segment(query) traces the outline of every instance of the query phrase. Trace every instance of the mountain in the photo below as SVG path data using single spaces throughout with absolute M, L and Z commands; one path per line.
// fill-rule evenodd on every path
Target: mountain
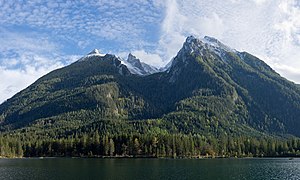
M 131 73 L 141 75 L 148 75 L 159 72 L 159 69 L 153 66 L 152 66 L 140 61 L 141 60 L 135 57 L 135 56 L 130 53 L 128 56 L 127 60 L 125 61 L 124 62 L 131 72 Z
M 183 47 L 175 58 L 169 73 L 170 77 L 169 82 L 181 84 L 185 83 L 185 87 L 191 86 L 191 90 L 207 90 L 212 97 L 228 98 L 227 103 L 231 101 L 239 108 L 237 112 L 243 112 L 244 116 L 237 116 L 239 120 L 245 121 L 251 126 L 259 130 L 266 130 L 273 133 L 284 132 L 290 133 L 299 136 L 300 134 L 297 129 L 300 125 L 299 117 L 300 113 L 299 106 L 300 99 L 299 90 L 294 83 L 290 82 L 283 78 L 262 61 L 255 57 L 245 52 L 239 52 L 229 48 L 213 38 L 207 37 L 202 41 L 193 37 L 188 37 Z M 234 112 L 234 109 L 224 109 L 227 111 Z M 188 76 L 191 79 L 187 80 Z
M 288 154 L 287 146 L 291 144 L 297 144 L 297 141 L 287 144 L 285 139 L 300 137 L 300 91 L 299 86 L 283 78 L 264 62 L 256 57 L 246 52 L 240 52 L 225 45 L 216 39 L 206 36 L 202 40 L 189 35 L 178 53 L 162 71 L 145 64 L 130 53 L 126 61 L 114 55 L 108 54 L 100 54 L 98 50 L 93 51 L 69 66 L 51 72 L 44 76 L 28 87 L 0 105 L 0 127 L 4 136 L 13 133 L 32 138 L 39 144 L 66 141 L 87 142 L 89 137 L 103 136 L 103 140 L 102 155 L 108 153 L 104 149 L 110 145 L 117 149 L 118 153 L 114 152 L 111 154 L 127 153 L 126 147 L 132 147 L 129 151 L 135 155 L 143 153 L 158 154 L 153 148 L 159 147 L 160 151 L 174 155 L 174 149 L 176 144 L 176 154 L 185 154 L 177 148 L 184 147 L 183 142 L 191 142 L 187 146 L 200 153 L 209 153 L 216 152 L 220 155 L 227 151 L 230 155 L 236 153 L 240 155 L 249 153 L 258 155 L 266 151 L 263 147 L 269 147 L 269 156 Z M 33 143 L 26 139 L 24 147 Z M 300 144 L 290 148 L 296 151 Z M 247 151 L 245 147 L 254 147 L 258 147 Z M 89 150 L 82 153 L 88 154 Z
M 142 116 L 146 116 L 147 106 L 149 106 L 142 98 L 142 97 L 129 89 L 127 83 L 128 79 L 132 76 L 134 76 L 122 62 L 121 58 L 109 54 L 103 55 L 94 50 L 86 56 L 80 59 L 76 62 L 64 68 L 53 71 L 40 79 L 30 86 L 2 104 L 0 108 L 1 113 L 2 127 L 5 127 L 6 125 L 19 127 L 19 126 L 36 120 L 41 118 L 45 118 L 58 115 L 64 113 L 85 110 L 91 110 L 99 112 L 104 116 L 108 115 L 120 118 L 136 117 L 140 111 L 144 112 Z M 132 114 L 136 112 L 137 114 Z

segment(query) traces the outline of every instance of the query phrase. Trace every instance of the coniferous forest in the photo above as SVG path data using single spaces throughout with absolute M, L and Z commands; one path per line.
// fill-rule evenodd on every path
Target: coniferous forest
M 73 134 L 63 138 L 53 138 L 41 139 L 37 137 L 33 137 L 27 138 L 23 136 L 13 136 L 15 137 L 3 136 L 0 137 L 0 149 L 1 157 L 157 157 L 180 158 L 225 157 L 285 157 L 283 156 L 295 157 L 300 156 L 300 140 L 295 138 L 287 140 L 281 140 L 274 138 L 264 138 L 234 137 L 224 137 L 219 139 L 212 137 L 206 137 L 199 135 L 167 134 L 163 134 L 155 136 L 148 134 L 132 134 L 128 135 L 122 134 L 119 135 L 111 134 L 102 135 L 98 131 L 90 133 Z
M 105 122 L 95 123 L 94 126 L 80 128 L 76 131 L 68 131 L 64 134 L 59 134 L 60 131 L 50 130 L 38 130 L 34 128 L 18 130 L 14 132 L 5 133 L 0 136 L 0 152 L 1 157 L 164 157 L 173 158 L 234 157 L 286 157 L 284 156 L 295 157 L 300 156 L 300 139 L 295 137 L 282 137 L 259 134 L 251 136 L 247 135 L 238 135 L 230 136 L 223 134 L 218 136 L 195 134 L 172 133 L 158 128 L 160 125 L 155 122 L 148 121 L 143 123 L 139 122 L 132 122 L 128 125 L 123 122 L 107 121 Z M 148 133 L 141 133 L 143 131 Z

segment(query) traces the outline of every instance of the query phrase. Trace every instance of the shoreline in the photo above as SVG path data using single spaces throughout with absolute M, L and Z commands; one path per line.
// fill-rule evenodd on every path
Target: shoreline
M 0 156 L 0 160 L 3 159 L 54 159 L 58 158 L 65 159 L 171 159 L 175 160 L 186 159 L 194 160 L 195 159 L 237 159 L 287 159 L 291 160 L 296 159 L 300 159 L 300 156 L 273 156 L 255 157 L 205 157 L 207 156 L 201 157 L 178 157 L 174 158 L 170 157 L 163 157 L 143 156 L 138 157 L 128 156 L 110 156 L 92 157 L 88 157 L 68 156 L 51 156 L 31 157 L 4 157 Z

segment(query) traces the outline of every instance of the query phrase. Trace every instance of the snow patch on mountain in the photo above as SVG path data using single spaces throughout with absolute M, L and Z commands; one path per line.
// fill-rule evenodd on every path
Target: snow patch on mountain
M 174 59 L 173 57 L 171 60 L 171 61 L 168 62 L 165 66 L 160 68 L 159 71 L 161 72 L 165 72 L 165 71 L 169 72 L 171 67 L 172 67 L 172 66 Z
M 187 52 L 191 54 L 196 52 L 197 53 L 202 56 L 205 50 L 208 50 L 214 53 L 219 56 L 222 60 L 226 61 L 226 57 L 225 59 L 224 56 L 227 52 L 231 52 L 235 53 L 239 52 L 227 46 L 218 40 L 212 37 L 206 36 L 202 38 L 198 39 L 193 36 L 189 36 L 186 40 L 183 47 L 183 51 Z
M 222 43 L 218 40 L 212 37 L 206 36 L 204 38 L 200 39 L 200 40 L 211 47 L 218 48 L 216 49 L 221 49 L 228 52 L 232 52 L 237 51 L 233 49 L 228 46 L 226 46 L 226 45 Z
M 123 61 L 123 63 L 127 66 L 131 73 L 141 75 L 147 75 L 159 72 L 159 69 L 153 66 L 147 64 L 143 62 L 139 59 L 130 53 L 128 56 L 127 60 Z
M 103 57 L 107 54 L 101 54 L 99 50 L 97 49 L 92 50 L 90 53 L 89 53 L 83 57 L 78 60 L 79 61 L 83 61 L 87 60 L 91 57 Z

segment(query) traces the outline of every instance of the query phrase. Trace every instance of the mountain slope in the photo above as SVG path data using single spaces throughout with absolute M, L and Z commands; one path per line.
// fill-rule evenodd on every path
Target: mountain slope
M 243 111 L 244 117 L 238 117 L 238 119 L 246 121 L 251 126 L 260 130 L 264 130 L 275 133 L 282 132 L 287 132 L 299 136 L 299 132 L 297 129 L 300 125 L 298 116 L 300 112 L 299 105 L 300 100 L 299 95 L 299 89 L 292 83 L 279 76 L 278 74 L 262 61 L 247 53 L 241 53 L 231 49 L 214 39 L 206 37 L 204 41 L 201 41 L 192 37 L 189 37 L 183 48 L 187 52 L 182 59 L 192 56 L 191 58 L 198 60 L 198 63 L 204 68 L 202 72 L 208 72 L 211 74 L 209 80 L 215 79 L 211 82 L 202 81 L 205 86 L 209 85 L 213 86 L 214 91 L 218 90 L 220 96 L 231 95 L 234 99 L 238 93 L 237 100 L 242 103 L 238 106 L 242 107 L 239 112 Z M 187 75 L 183 76 L 179 74 L 179 77 L 187 77 Z M 192 66 L 189 69 L 189 75 L 191 70 Z M 182 70 L 182 68 L 177 69 Z
M 2 131 L 31 127 L 41 128 L 40 122 L 55 122 L 47 128 L 58 128 L 57 123 L 66 122 L 63 127 L 72 131 L 77 131 L 73 126 L 80 127 L 97 126 L 97 124 L 105 120 L 112 120 L 119 123 L 115 126 L 125 126 L 133 131 L 144 133 L 148 132 L 147 128 L 157 128 L 161 131 L 188 134 L 199 134 L 219 137 L 225 135 L 234 136 L 244 134 L 251 136 L 256 136 L 261 133 L 280 135 L 285 134 L 291 134 L 299 137 L 300 118 L 300 90 L 295 84 L 284 79 L 261 60 L 245 52 L 239 52 L 230 48 L 214 38 L 206 37 L 199 39 L 190 36 L 186 40 L 182 48 L 174 58 L 171 64 L 165 71 L 151 74 L 157 70 L 150 71 L 148 66 L 142 63 L 131 54 L 126 62 L 138 69 L 139 73 L 132 73 L 118 57 L 108 54 L 104 55 L 94 51 L 71 65 L 54 71 L 46 75 L 24 90 L 17 94 L 12 98 L 0 105 L 0 118 Z M 102 131 L 114 132 L 114 129 L 106 128 Z M 136 124 L 140 124 L 144 128 L 136 129 Z M 143 120 L 151 119 L 148 124 Z M 61 133 L 64 134 L 64 130 L 60 129 Z
M 120 59 L 113 55 L 108 54 L 104 56 L 94 55 L 89 54 L 84 58 L 64 68 L 56 70 L 41 78 L 33 84 L 10 99 L 1 105 L 0 109 L 1 113 L 2 127 L 8 124 L 12 126 L 20 127 L 28 123 L 38 119 L 54 116 L 64 113 L 75 111 L 80 111 L 81 109 L 97 111 L 104 117 L 129 118 L 135 118 L 143 111 L 143 116 L 147 117 L 147 113 L 149 104 L 145 103 L 141 96 L 127 88 L 126 81 L 127 77 L 133 76 Z

